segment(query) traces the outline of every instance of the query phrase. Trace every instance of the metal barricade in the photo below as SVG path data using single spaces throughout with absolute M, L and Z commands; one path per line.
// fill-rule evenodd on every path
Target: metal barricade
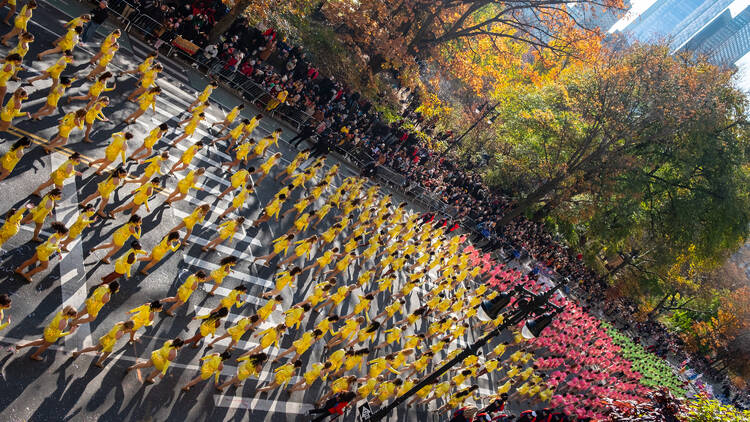
M 164 28 L 162 24 L 158 22 L 149 16 L 145 14 L 139 14 L 137 17 L 131 20 L 131 26 L 136 28 L 145 35 L 150 36 L 158 36 Z

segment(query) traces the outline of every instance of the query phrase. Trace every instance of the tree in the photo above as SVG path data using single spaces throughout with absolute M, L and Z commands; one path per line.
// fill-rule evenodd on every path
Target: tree
M 314 7 L 316 2 L 312 0 L 287 0 L 283 1 L 263 0 L 235 0 L 231 5 L 229 12 L 216 22 L 210 33 L 210 40 L 214 42 L 231 27 L 235 20 L 244 16 L 251 16 L 254 21 L 260 21 L 271 15 L 276 15 L 286 13 L 306 14 Z
M 373 70 L 380 70 L 386 63 L 395 68 L 400 68 L 428 58 L 441 46 L 454 42 L 482 37 L 498 42 L 508 39 L 518 41 L 537 51 L 548 50 L 567 55 L 575 52 L 577 43 L 582 39 L 601 36 L 600 32 L 591 23 L 591 16 L 623 9 L 622 0 L 387 0 L 361 2 L 354 0 L 342 0 L 333 2 L 326 2 L 322 9 L 326 17 L 348 41 L 369 56 Z
M 729 223 L 732 230 L 724 236 L 705 227 L 697 232 L 706 234 L 699 247 L 735 244 L 744 231 L 746 191 L 742 188 L 746 176 L 743 167 L 747 146 L 744 96 L 731 87 L 729 71 L 711 66 L 700 59 L 687 56 L 672 57 L 665 46 L 639 46 L 613 54 L 600 64 L 568 71 L 559 82 L 533 91 L 526 89 L 509 98 L 501 118 L 499 143 L 510 145 L 510 157 L 499 157 L 500 169 L 493 170 L 508 176 L 525 179 L 528 189 L 500 223 L 505 223 L 542 203 L 564 204 L 579 200 L 590 206 L 586 214 L 605 213 L 597 223 L 610 225 L 616 234 L 629 231 L 636 217 L 660 224 L 668 232 L 685 232 L 718 217 L 742 217 Z M 663 212 L 670 212 L 680 220 L 665 221 Z M 694 237 L 692 233 L 682 233 L 684 238 Z M 695 242 L 681 242 L 684 247 Z

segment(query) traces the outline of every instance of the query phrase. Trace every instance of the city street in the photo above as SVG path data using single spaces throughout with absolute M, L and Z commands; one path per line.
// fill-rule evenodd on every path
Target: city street
M 188 168 L 207 167 L 206 176 L 199 181 L 200 191 L 192 190 L 187 199 L 167 208 L 162 203 L 179 178 L 165 177 L 162 190 L 151 202 L 152 212 L 139 211 L 144 218 L 141 243 L 147 252 L 199 204 L 208 203 L 212 209 L 204 224 L 199 224 L 190 239 L 190 245 L 168 255 L 145 277 L 134 266 L 132 277 L 121 280 L 121 288 L 92 323 L 83 325 L 45 352 L 43 362 L 30 361 L 28 348 L 14 353 L 9 345 L 38 338 L 54 314 L 66 304 L 80 309 L 89 293 L 114 266 L 100 263 L 105 251 L 89 251 L 112 237 L 112 232 L 127 221 L 128 215 L 119 214 L 115 220 L 97 220 L 64 255 L 51 258 L 51 269 L 36 275 L 29 285 L 12 270 L 34 253 L 33 225 L 23 225 L 21 232 L 5 244 L 0 253 L 0 293 L 10 293 L 14 304 L 8 312 L 13 322 L 1 332 L 0 371 L 0 420 L 19 421 L 155 420 L 160 421 L 211 420 L 298 421 L 327 390 L 319 380 L 311 390 L 289 394 L 280 389 L 256 395 L 255 388 L 273 376 L 272 364 L 266 364 L 259 383 L 252 378 L 237 389 L 230 387 L 220 394 L 207 382 L 185 393 L 179 389 L 197 374 L 205 349 L 182 348 L 164 378 L 153 385 L 145 385 L 124 370 L 138 359 L 145 359 L 167 339 L 192 337 L 200 324 L 192 317 L 209 313 L 234 285 L 243 284 L 249 289 L 245 306 L 231 311 L 224 327 L 250 315 L 266 302 L 260 295 L 271 288 L 275 268 L 251 264 L 253 257 L 269 253 L 271 241 L 292 226 L 293 216 L 263 224 L 256 230 L 246 223 L 245 231 L 208 254 L 200 250 L 217 232 L 216 218 L 231 204 L 231 194 L 220 201 L 216 196 L 228 186 L 228 175 L 219 174 L 220 163 L 232 160 L 220 147 L 201 150 Z M 157 98 L 155 114 L 150 110 L 131 127 L 119 123 L 138 106 L 125 100 L 135 87 L 136 77 L 118 76 L 116 89 L 106 94 L 113 100 L 104 112 L 111 122 L 95 122 L 91 144 L 81 143 L 82 133 L 75 130 L 65 150 L 46 155 L 41 147 L 56 134 L 59 113 L 35 122 L 25 118 L 14 119 L 14 129 L 0 135 L 3 153 L 20 136 L 29 136 L 35 144 L 0 188 L 3 216 L 9 208 L 24 206 L 30 199 L 29 194 L 75 151 L 83 155 L 85 162 L 102 157 L 113 132 L 128 131 L 135 135 L 128 148 L 132 152 L 152 128 L 165 121 L 171 128 L 155 149 L 169 150 L 172 158 L 162 169 L 165 173 L 191 143 L 184 141 L 170 150 L 167 144 L 183 133 L 176 123 L 189 115 L 185 111 L 207 82 L 195 71 L 169 58 L 159 58 L 166 68 L 156 81 L 163 91 Z M 207 295 L 213 284 L 205 282 L 173 319 L 161 312 L 134 346 L 121 339 L 103 370 L 94 366 L 94 353 L 71 359 L 71 352 L 93 344 L 116 323 L 127 319 L 129 310 L 148 302 L 174 295 L 181 282 L 197 269 L 214 270 L 222 257 L 235 255 L 240 261 L 214 297 Z M 33 77 L 55 61 L 57 54 L 29 64 L 63 32 L 63 24 L 86 5 L 75 3 L 40 3 L 29 26 L 36 38 L 25 60 L 28 69 L 20 72 L 21 79 Z M 104 178 L 82 164 L 83 175 L 67 179 L 60 202 L 45 224 L 42 238 L 48 236 L 49 222 L 60 221 L 69 226 L 78 218 L 78 202 L 93 192 Z M 106 32 L 103 27 L 94 43 L 75 50 L 75 60 L 63 74 L 78 77 L 59 104 L 66 113 L 78 109 L 84 102 L 67 103 L 67 96 L 86 94 L 89 84 L 83 76 L 89 71 L 88 61 Z M 240 101 L 226 91 L 216 90 L 206 120 L 189 141 L 214 139 L 210 126 Z M 150 50 L 143 41 L 123 34 L 121 48 L 109 68 L 114 72 L 135 67 Z M 252 221 L 282 185 L 267 176 L 241 211 L 233 213 Z M 44 104 L 50 81 L 35 82 L 22 111 L 33 112 Z M 314 282 L 309 271 L 296 290 L 284 289 L 284 309 L 308 295 Z M 391 420 L 439 420 L 439 415 L 428 410 L 402 406 Z M 257 138 L 283 127 L 282 141 L 292 138 L 295 132 L 285 123 L 265 117 L 254 134 Z M 281 349 L 289 347 L 297 334 L 312 328 L 323 315 L 313 312 L 300 329 L 283 338 Z M 326 358 L 320 341 L 304 356 L 304 369 Z M 134 185 L 130 183 L 116 192 L 109 207 L 129 202 Z M 284 141 L 278 145 L 284 159 L 276 168 L 277 172 L 298 152 Z M 338 186 L 344 177 L 356 175 L 358 171 L 343 163 L 333 186 Z M 257 345 L 247 334 L 236 348 L 236 355 Z M 236 374 L 236 363 L 233 358 L 224 365 L 222 381 Z M 284 320 L 280 310 L 258 329 L 265 329 Z M 137 178 L 145 167 L 131 161 L 125 167 Z M 410 310 L 420 307 L 420 293 L 411 295 Z M 479 392 L 490 393 L 487 377 L 482 378 Z M 241 115 L 250 118 L 259 111 L 247 106 Z M 353 266 L 354 271 L 346 276 L 349 281 L 357 277 L 360 266 Z M 381 311 L 382 304 L 372 304 L 372 317 Z M 340 312 L 349 312 L 353 306 L 347 299 Z M 12 93 L 20 83 L 9 82 L 8 93 Z M 222 351 L 225 339 L 210 352 Z M 356 420 L 353 410 L 342 420 Z M 298 190 L 286 204 L 298 200 Z M 461 342 L 465 344 L 475 338 L 470 334 Z M 269 354 L 272 358 L 280 351 L 272 348 Z M 329 157 L 327 169 L 336 162 Z M 363 294 L 356 289 L 350 297 Z

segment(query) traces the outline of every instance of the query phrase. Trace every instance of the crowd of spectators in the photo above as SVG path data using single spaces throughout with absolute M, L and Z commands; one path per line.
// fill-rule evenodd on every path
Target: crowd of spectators
M 582 301 L 598 305 L 603 312 L 617 320 L 616 315 L 633 315 L 630 311 L 635 305 L 622 298 L 610 301 L 605 293 L 607 285 L 584 265 L 581 254 L 569 250 L 539 223 L 520 216 L 504 226 L 496 224 L 513 205 L 505 195 L 487 189 L 478 173 L 463 170 L 457 163 L 432 150 L 414 134 L 400 129 L 400 122 L 384 123 L 380 115 L 369 102 L 334 78 L 322 75 L 299 46 L 292 45 L 272 28 L 257 28 L 240 17 L 215 43 L 209 43 L 209 35 L 213 26 L 229 9 L 219 0 L 187 2 L 164 0 L 128 0 L 125 4 L 119 4 L 120 15 L 127 19 L 137 11 L 139 16 L 145 15 L 162 25 L 151 31 L 156 47 L 171 43 L 178 36 L 195 44 L 201 49 L 195 53 L 196 65 L 224 80 L 240 85 L 249 79 L 268 93 L 261 105 L 269 111 L 281 106 L 310 116 L 293 142 L 312 141 L 318 153 L 325 153 L 332 149 L 358 152 L 365 158 L 363 174 L 372 175 L 382 166 L 402 176 L 407 185 L 420 187 L 431 198 L 447 205 L 450 212 L 444 223 L 454 229 L 460 220 L 466 229 L 472 230 L 485 251 L 503 250 L 508 259 L 532 260 L 551 271 L 575 281 L 587 280 L 577 285 Z M 654 351 L 664 355 L 670 352 L 684 354 L 680 338 L 672 335 L 656 322 L 647 322 L 624 327 L 659 345 Z M 450 143 L 453 137 L 450 133 L 439 133 L 416 112 L 416 102 L 411 102 L 400 117 L 421 126 L 434 139 Z M 709 365 L 700 357 L 693 357 L 693 362 L 707 370 Z

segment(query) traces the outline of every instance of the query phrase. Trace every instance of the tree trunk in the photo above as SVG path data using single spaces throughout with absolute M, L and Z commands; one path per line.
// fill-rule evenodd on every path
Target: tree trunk
M 209 39 L 211 43 L 215 42 L 219 37 L 231 27 L 234 22 L 250 4 L 252 0 L 239 0 L 233 8 L 215 24 L 210 34 Z
M 516 217 L 522 214 L 532 206 L 540 201 L 548 194 L 558 187 L 565 177 L 562 175 L 548 181 L 543 184 L 533 192 L 517 203 L 517 206 L 504 216 L 497 224 L 503 225 L 507 224 Z
M 666 301 L 668 299 L 672 296 L 674 296 L 670 293 L 669 293 L 663 297 L 651 311 L 647 314 L 647 318 L 650 320 L 659 315 L 661 311 L 661 309 Z

